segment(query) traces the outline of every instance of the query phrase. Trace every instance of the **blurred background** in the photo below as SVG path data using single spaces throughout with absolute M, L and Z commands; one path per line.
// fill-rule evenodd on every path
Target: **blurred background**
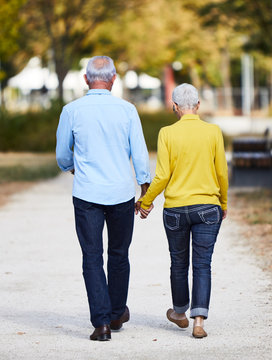
M 262 225 L 271 247 L 272 227 L 272 161 L 271 144 L 272 122 L 272 0 L 110 0 L 0 0 L 0 153 L 0 179 L 2 200 L 22 183 L 54 176 L 58 174 L 54 156 L 55 144 L 55 135 L 61 108 L 66 103 L 85 94 L 87 90 L 82 77 L 89 57 L 96 55 L 109 55 L 115 60 L 118 77 L 113 89 L 113 94 L 133 102 L 139 110 L 149 151 L 156 151 L 157 135 L 160 128 L 177 120 L 171 112 L 171 92 L 176 85 L 185 82 L 191 83 L 199 89 L 201 102 L 200 114 L 203 120 L 218 124 L 223 131 L 232 187 L 236 210 L 250 207 L 253 213 L 243 214 L 246 222 Z

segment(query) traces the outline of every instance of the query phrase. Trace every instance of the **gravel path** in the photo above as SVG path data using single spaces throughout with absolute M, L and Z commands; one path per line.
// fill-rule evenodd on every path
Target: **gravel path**
M 1 286 L 0 291 L 0 360 L 43 360 L 94 360 L 98 359 L 125 360 L 145 360 L 242 359 L 271 359 L 272 350 L 271 339 L 272 330 L 271 289 L 271 278 L 257 267 L 253 258 L 239 240 L 239 226 L 233 219 L 227 219 L 222 226 L 215 250 L 213 265 L 213 284 L 210 315 L 205 328 L 209 334 L 206 339 L 195 339 L 191 336 L 192 324 L 185 330 L 180 329 L 166 319 L 165 312 L 171 305 L 169 277 L 169 258 L 167 244 L 162 223 L 162 195 L 155 202 L 155 208 L 147 221 L 136 219 L 133 243 L 131 247 L 131 282 L 128 302 L 131 312 L 131 321 L 124 325 L 123 330 L 112 334 L 112 341 L 104 343 L 88 341 L 92 328 L 89 321 L 87 300 L 81 272 L 81 254 L 74 228 L 73 209 L 71 199 L 71 185 L 72 177 L 66 173 L 55 179 L 41 183 L 26 191 L 12 196 L 9 203 L 0 209 L 1 248 L 0 269 Z

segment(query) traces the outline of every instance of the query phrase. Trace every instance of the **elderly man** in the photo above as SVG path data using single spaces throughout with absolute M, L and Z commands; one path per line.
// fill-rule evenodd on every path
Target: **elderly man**
M 132 237 L 135 205 L 134 203 L 135 189 L 130 161 L 131 157 L 137 180 L 144 196 L 150 182 L 148 154 L 139 117 L 137 111 L 133 105 L 111 95 L 111 90 L 116 77 L 116 71 L 112 59 L 105 56 L 95 56 L 89 60 L 84 78 L 90 90 L 81 98 L 64 106 L 58 126 L 56 156 L 59 167 L 64 171 L 74 172 L 73 199 L 75 214 L 76 229 L 83 256 L 83 272 L 88 298 L 92 323 L 95 329 L 89 339 L 102 341 L 111 339 L 111 329 L 119 330 L 124 322 L 129 321 L 129 310 L 126 305 L 128 292 L 129 276 L 129 268 L 128 252 Z M 103 252 L 102 233 L 106 221 L 108 236 L 108 247 L 107 280 L 103 268 Z
M 202 338 L 208 335 L 203 328 L 204 321 L 208 316 L 211 286 L 211 272 L 210 268 L 213 250 L 222 220 L 227 216 L 227 201 L 228 175 L 222 134 L 218 126 L 202 121 L 197 114 L 199 106 L 198 92 L 192 85 L 183 84 L 175 88 L 172 96 L 173 102 L 173 110 L 180 120 L 172 125 L 161 129 L 159 134 L 156 175 L 151 184 L 145 196 L 136 204 L 143 218 L 147 217 L 153 206 L 152 203 L 156 196 L 164 190 L 165 200 L 163 215 L 166 234 L 168 239 L 171 262 L 171 282 L 173 309 L 167 310 L 167 318 L 182 328 L 189 327 L 189 322 L 185 314 L 190 304 L 188 282 L 188 275 L 190 247 L 190 235 L 192 235 L 192 249 L 193 283 L 190 318 L 194 318 L 193 337 Z

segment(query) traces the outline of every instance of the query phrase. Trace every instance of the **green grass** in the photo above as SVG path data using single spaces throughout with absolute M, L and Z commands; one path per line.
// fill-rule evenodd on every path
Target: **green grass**
M 20 153 L 0 153 L 0 184 L 11 182 L 15 182 L 24 181 L 30 182 L 54 177 L 60 173 L 60 171 L 57 165 L 54 154 L 42 154 Z
M 35 167 L 36 166 L 30 167 L 21 166 L 21 165 L 10 167 L 0 167 L 0 183 L 8 182 L 13 181 L 35 181 L 54 177 L 59 174 L 59 170 L 56 164 L 49 164 L 41 166 Z

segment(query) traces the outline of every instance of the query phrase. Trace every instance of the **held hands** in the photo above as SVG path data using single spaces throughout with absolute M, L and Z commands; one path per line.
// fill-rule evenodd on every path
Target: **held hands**
M 148 209 L 143 209 L 141 206 L 142 201 L 140 201 L 140 198 L 135 204 L 135 212 L 136 216 L 140 211 L 140 218 L 145 219 L 147 218 L 149 214 L 152 210 L 154 207 L 153 202 L 151 205 Z
M 150 185 L 150 183 L 145 183 L 141 185 L 141 195 L 137 202 L 135 204 L 135 212 L 136 216 L 140 211 L 140 217 L 143 219 L 147 218 L 147 217 L 151 211 L 154 207 L 153 202 L 151 205 L 148 210 L 147 208 L 146 210 L 141 207 L 142 199 L 146 193 Z

